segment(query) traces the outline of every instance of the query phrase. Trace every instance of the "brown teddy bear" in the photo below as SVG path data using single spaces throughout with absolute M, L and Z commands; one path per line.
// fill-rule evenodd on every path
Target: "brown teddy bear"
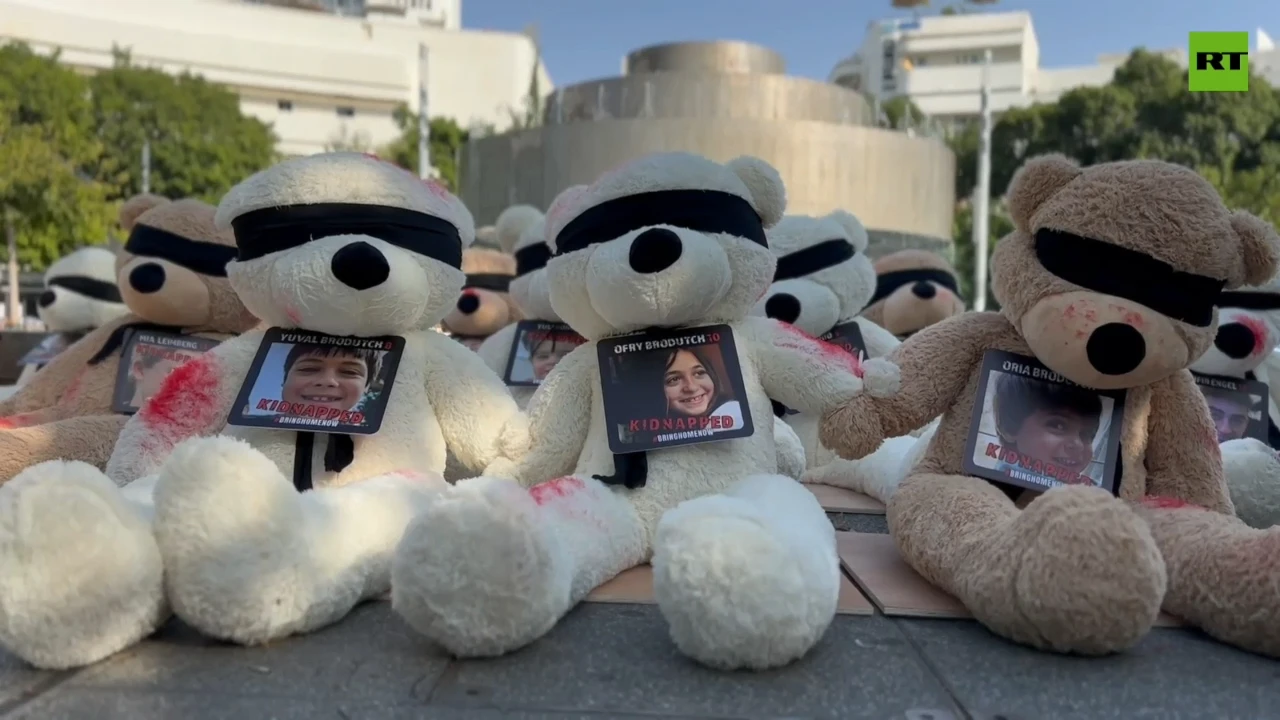
M 507 325 L 521 319 L 521 314 L 509 296 L 509 285 L 516 272 L 515 260 L 511 255 L 493 249 L 472 247 L 464 252 L 462 269 L 466 276 L 466 283 L 455 307 L 441 323 L 441 328 L 452 337 L 474 351 L 478 349 L 485 339 Z
M 23 469 L 41 461 L 58 458 L 104 466 L 127 415 L 112 412 L 122 353 L 131 332 L 148 330 L 222 340 L 253 327 L 257 322 L 232 292 L 225 276 L 225 264 L 236 257 L 233 234 L 214 229 L 214 207 L 193 199 L 174 201 L 142 194 L 127 201 L 121 209 L 119 222 L 131 235 L 116 259 L 118 286 L 131 313 L 93 330 L 55 358 L 12 396 L 0 404 L 0 482 L 4 482 Z
M 1216 330 L 1215 302 L 1221 290 L 1262 283 L 1278 271 L 1280 238 L 1266 223 L 1242 211 L 1230 212 L 1209 183 L 1189 169 L 1158 161 L 1114 162 L 1083 169 L 1060 155 L 1033 158 L 1013 177 L 1008 198 L 1016 230 L 998 244 L 991 276 L 1001 312 L 969 313 L 932 325 L 906 341 L 890 358 L 901 369 L 901 390 L 889 399 L 861 395 L 826 415 L 822 442 L 849 459 L 865 456 L 885 438 L 900 435 L 942 413 L 941 423 L 925 455 L 887 504 L 888 526 L 905 560 L 929 581 L 957 597 L 988 629 L 1018 642 L 1052 651 L 1097 654 L 1126 650 L 1146 634 L 1162 608 L 1223 641 L 1266 655 L 1280 656 L 1280 528 L 1253 530 L 1233 516 L 1217 439 L 1204 399 L 1187 368 L 1213 343 Z M 1100 470 L 1071 468 L 1080 444 L 1096 426 L 1107 437 Z M 1023 479 L 1048 490 L 1029 493 L 998 477 Z M 1001 396 L 1039 396 L 1020 410 Z M 1106 426 L 1084 410 L 1111 407 Z M 985 438 L 980 435 L 989 405 L 996 415 Z M 1085 461 L 1098 459 L 1097 445 L 1086 445 Z
M 954 269 L 942 256 L 928 251 L 911 249 L 896 252 L 882 258 L 874 264 L 877 280 L 877 290 L 860 316 L 902 339 L 928 326 L 965 311 L 965 305 L 959 294 L 957 277 Z

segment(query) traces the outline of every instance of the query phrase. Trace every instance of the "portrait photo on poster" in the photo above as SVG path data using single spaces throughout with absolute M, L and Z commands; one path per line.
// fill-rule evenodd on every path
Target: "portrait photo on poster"
M 517 323 L 514 339 L 504 375 L 504 381 L 508 386 L 523 387 L 538 386 L 561 360 L 573 350 L 584 343 L 585 339 L 574 331 L 567 324 L 532 320 L 524 320 Z
M 1076 385 L 1031 357 L 1000 351 L 987 351 L 983 358 L 979 385 L 964 456 L 964 472 L 998 483 L 1040 492 L 1061 485 L 1092 485 L 1115 493 L 1119 443 L 1123 427 L 1125 390 L 1095 390 Z
M 652 331 L 598 341 L 597 349 L 610 450 L 617 455 L 684 445 L 719 441 L 752 436 L 753 426 L 732 330 L 727 324 L 702 327 Z
M 1268 444 L 1269 387 L 1261 381 L 1192 373 L 1206 401 L 1219 443 L 1237 439 L 1252 438 Z
M 855 356 L 860 362 L 866 360 L 868 356 L 865 347 L 865 343 L 858 322 L 850 321 L 836 326 L 818 338 L 823 341 L 837 346 Z M 799 411 L 784 406 L 783 414 L 788 416 L 798 414 Z
M 175 369 L 191 358 L 196 357 L 218 345 L 218 340 L 152 331 L 135 331 L 130 332 L 123 346 L 119 367 L 113 391 L 112 412 L 130 415 L 136 413 L 159 389 L 168 375 Z
M 267 330 L 235 402 L 227 424 L 236 426 L 347 434 L 370 435 L 379 431 L 404 347 L 404 339 L 396 336 L 362 338 L 333 336 L 312 332 L 272 328 Z

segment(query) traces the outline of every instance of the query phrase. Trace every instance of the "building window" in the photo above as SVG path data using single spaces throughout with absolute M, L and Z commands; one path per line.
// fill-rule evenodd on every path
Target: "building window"
M 292 101 L 282 99 L 277 101 L 277 107 L 279 111 L 288 112 L 293 111 L 293 105 Z
M 355 115 L 355 111 L 353 107 L 347 106 L 339 106 L 336 110 L 338 116 L 343 117 L 352 117 Z

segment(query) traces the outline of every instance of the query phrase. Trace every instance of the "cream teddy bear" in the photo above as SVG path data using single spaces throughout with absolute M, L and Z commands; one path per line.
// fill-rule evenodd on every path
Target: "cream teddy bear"
M 467 464 L 483 467 L 503 453 L 518 454 L 527 440 L 522 416 L 501 382 L 468 349 L 431 329 L 455 304 L 463 285 L 462 250 L 473 241 L 473 219 L 460 201 L 438 185 L 360 153 L 335 153 L 287 160 L 233 187 L 218 208 L 217 223 L 234 229 L 239 258 L 226 266 L 229 280 L 243 302 L 264 324 L 177 368 L 123 431 L 107 471 L 124 489 L 87 465 L 54 461 L 33 467 L 0 489 L 0 618 L 0 645 L 35 666 L 60 669 L 94 662 L 144 639 L 173 612 L 207 636 L 251 645 L 317 629 L 342 619 L 357 602 L 388 592 L 390 558 L 410 518 L 442 487 L 446 446 Z M 381 425 L 373 434 L 337 434 L 375 417 Z M 358 403 L 344 396 L 354 384 Z
M 44 281 L 46 289 L 38 299 L 37 314 L 50 332 L 81 333 L 98 327 L 130 311 L 123 301 L 116 279 L 116 254 L 106 248 L 90 246 L 72 252 L 53 263 L 45 273 Z
M 823 635 L 835 613 L 840 577 L 833 529 L 814 496 L 793 479 L 778 475 L 771 398 L 817 414 L 869 389 L 885 394 L 896 389 L 896 368 L 880 360 L 867 363 L 773 320 L 747 316 L 773 279 L 775 260 L 764 234 L 785 212 L 785 190 L 777 171 L 761 160 L 745 156 L 723 165 L 689 153 L 665 153 L 643 157 L 599 178 L 593 185 L 562 194 L 547 215 L 547 236 L 554 255 L 546 267 L 552 306 L 587 342 L 565 357 L 539 388 L 529 405 L 530 449 L 516 464 L 458 484 L 435 498 L 406 532 L 393 565 L 393 606 L 412 626 L 459 657 L 493 656 L 516 650 L 543 635 L 593 589 L 628 568 L 651 561 L 656 599 L 680 651 L 719 669 L 781 666 L 804 655 Z

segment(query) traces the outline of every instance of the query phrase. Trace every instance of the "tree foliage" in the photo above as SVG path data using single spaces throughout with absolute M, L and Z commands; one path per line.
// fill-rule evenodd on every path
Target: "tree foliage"
M 440 181 L 453 192 L 457 192 L 459 156 L 470 135 L 452 119 L 439 117 L 429 120 L 429 149 L 431 163 L 439 174 Z M 394 118 L 401 131 L 401 136 L 377 152 L 379 156 L 413 172 L 419 172 L 418 142 L 420 137 L 418 115 L 402 104 L 394 113 Z
M 118 202 L 142 190 L 142 145 L 150 140 L 150 191 L 170 197 L 197 197 L 213 203 L 235 183 L 275 161 L 275 138 L 269 126 L 242 114 L 236 94 L 188 73 L 176 76 L 130 64 L 126 53 L 117 53 L 115 67 L 88 77 L 58 62 L 58 54 L 42 55 L 19 43 L 0 44 L 0 169 L 0 214 L 9 217 L 17 231 L 20 264 L 38 272 L 59 256 L 82 245 L 105 242 L 114 223 Z
M 1165 57 L 1138 49 L 1119 67 L 1108 86 L 1073 88 L 1055 102 L 1010 109 L 1001 115 L 993 126 L 991 192 L 993 198 L 1003 197 L 1013 173 L 1031 156 L 1054 152 L 1062 153 L 1086 165 L 1135 158 L 1162 159 L 1196 169 L 1218 189 L 1229 207 L 1246 209 L 1274 224 L 1280 224 L 1280 93 L 1259 76 L 1252 77 L 1248 93 L 1192 93 L 1187 90 L 1186 70 Z M 976 184 L 977 128 L 967 128 L 949 141 L 957 156 L 957 194 L 960 201 L 970 198 Z M 957 269 L 963 276 L 972 277 L 972 250 L 967 229 L 962 232 L 958 216 L 956 242 Z M 998 225 L 994 212 L 991 224 L 994 233 Z

